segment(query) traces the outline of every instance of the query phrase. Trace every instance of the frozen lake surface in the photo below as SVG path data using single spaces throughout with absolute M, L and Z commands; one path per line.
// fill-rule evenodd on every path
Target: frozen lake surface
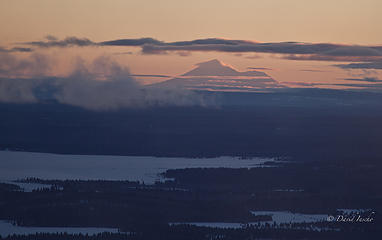
M 185 224 L 186 225 L 190 225 L 202 227 L 221 228 L 232 228 L 236 229 L 243 228 L 245 225 L 242 223 L 237 223 L 219 222 L 182 222 L 184 223 L 181 222 L 177 223 L 170 223 L 170 225 L 181 225 Z
M 323 214 L 308 214 L 294 213 L 287 211 L 252 211 L 250 212 L 256 216 L 264 216 L 264 215 L 272 217 L 272 221 L 263 221 L 246 223 L 249 225 L 258 225 L 263 226 L 267 223 L 272 225 L 274 221 L 276 224 L 295 223 L 302 223 L 304 222 L 309 223 L 313 223 L 322 221 L 326 221 L 329 215 Z M 247 225 L 243 223 L 236 223 L 214 222 L 188 222 L 186 223 L 170 223 L 176 225 L 183 224 L 187 224 L 197 226 L 209 227 L 216 228 L 232 228 L 236 229 L 245 227 Z M 316 228 L 317 231 L 320 231 L 322 229 Z
M 263 158 L 241 159 L 237 157 L 197 158 L 176 158 L 160 157 L 138 156 L 118 156 L 96 155 L 71 155 L 25 152 L 0 151 L 0 180 L 7 181 L 34 177 L 44 179 L 55 179 L 62 180 L 69 179 L 92 180 L 100 179 L 105 180 L 119 180 L 142 181 L 146 183 L 153 183 L 157 180 L 164 180 L 158 175 L 169 169 L 200 168 L 216 168 L 220 167 L 229 168 L 246 168 L 261 167 L 265 162 L 276 161 L 270 158 Z
M 171 223 L 169 224 L 176 225 L 184 224 L 204 227 L 221 228 L 230 228 L 237 229 L 245 227 L 247 225 L 258 225 L 263 226 L 267 223 L 272 225 L 274 221 L 277 225 L 289 223 L 314 223 L 323 221 L 327 221 L 327 220 L 330 215 L 326 214 L 311 214 L 293 213 L 289 211 L 252 211 L 250 212 L 256 216 L 264 216 L 264 215 L 272 217 L 272 221 L 268 221 L 250 222 L 246 224 L 242 223 L 235 222 L 231 223 L 223 222 L 187 222 Z M 370 209 L 337 209 L 337 211 L 346 214 L 365 213 L 363 212 L 371 211 Z M 312 227 L 306 229 L 311 229 L 315 231 L 330 230 L 337 230 L 339 229 L 329 228 Z
M 336 210 L 342 214 L 348 215 L 363 214 L 363 213 L 372 211 L 372 209 L 338 209 Z
M 13 225 L 9 222 L 0 220 L 0 237 L 6 237 L 13 234 L 24 235 L 40 233 L 54 233 L 83 234 L 93 235 L 104 232 L 117 233 L 119 230 L 115 228 L 106 228 L 84 227 L 25 227 Z
M 287 211 L 252 211 L 250 212 L 256 216 L 264 216 L 262 215 L 271 216 L 273 220 L 268 222 L 271 223 L 276 222 L 277 224 L 286 223 L 292 223 L 315 222 L 326 221 L 329 215 L 325 214 L 308 214 L 294 213 Z

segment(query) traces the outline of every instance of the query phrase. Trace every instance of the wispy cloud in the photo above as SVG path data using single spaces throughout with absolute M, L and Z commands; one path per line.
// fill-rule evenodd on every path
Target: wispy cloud
M 346 83 L 342 84 L 331 84 L 337 86 L 354 87 L 359 88 L 376 89 L 382 89 L 382 84 L 378 83 L 373 84 L 355 83 Z
M 147 77 L 162 78 L 169 78 L 173 76 L 165 75 L 160 75 L 144 74 L 131 74 L 131 76 L 136 77 Z
M 0 47 L 0 53 L 5 53 L 20 52 L 32 52 L 33 50 L 32 48 L 20 47 L 14 47 L 9 49 L 7 48 Z
M 241 53 L 245 52 L 264 53 L 290 54 L 316 56 L 321 57 L 325 60 L 335 59 L 334 57 L 360 57 L 382 57 L 382 47 L 378 46 L 364 46 L 350 45 L 348 46 L 339 44 L 313 43 L 285 42 L 263 43 L 241 40 L 230 40 L 211 38 L 213 39 L 202 39 L 190 41 L 165 43 L 161 42 L 158 44 L 146 44 L 142 45 L 142 52 L 148 54 L 154 54 L 166 51 L 208 51 L 231 52 Z
M 165 44 L 164 42 L 151 38 L 138 38 L 136 39 L 120 39 L 108 41 L 100 42 L 99 45 L 114 46 L 141 46 L 147 44 L 156 45 L 160 45 Z
M 371 78 L 366 78 L 362 79 L 342 79 L 344 80 L 353 81 L 357 81 L 360 83 L 316 83 L 296 82 L 284 82 L 284 84 L 295 86 L 308 87 L 330 87 L 337 86 L 349 88 L 354 88 L 366 90 L 382 90 L 382 80 Z
M 6 77 L 15 76 L 21 77 L 24 76 L 39 76 L 46 75 L 54 63 L 54 59 L 49 58 L 45 55 L 40 54 L 36 53 L 31 54 L 28 58 L 19 58 L 8 52 L 0 52 L 0 76 Z
M 288 60 L 305 61 L 322 61 L 343 62 L 358 62 L 373 61 L 377 61 L 381 59 L 382 59 L 382 56 L 355 56 L 357 55 L 351 56 L 337 56 L 325 55 L 325 53 L 321 53 L 323 54 L 291 54 L 285 55 L 280 58 Z
M 43 41 L 37 41 L 25 42 L 24 44 L 28 45 L 42 48 L 59 47 L 71 47 L 76 46 L 80 47 L 89 46 L 93 46 L 98 45 L 98 44 L 86 38 L 68 37 L 62 40 L 58 40 L 56 37 L 48 35 Z
M 146 87 L 138 83 L 126 67 L 120 65 L 108 57 L 100 57 L 96 59 L 90 64 L 86 64 L 81 59 L 77 60 L 75 69 L 66 77 L 50 77 L 40 74 L 45 72 L 45 60 L 50 60 L 46 57 L 35 56 L 34 58 L 28 59 L 7 58 L 13 63 L 3 70 L 3 77 L 9 70 L 9 74 L 13 74 L 20 69 L 23 73 L 29 69 L 40 69 L 40 72 L 36 76 L 22 79 L 18 78 L 8 77 L 0 78 L 0 102 L 38 102 L 44 99 L 49 99 L 57 101 L 61 103 L 73 105 L 97 111 L 112 110 L 123 108 L 130 108 L 158 106 L 214 106 L 215 102 L 213 96 L 208 96 L 195 92 L 182 89 L 159 89 Z M 158 77 L 166 77 L 161 75 L 151 75 Z M 0 63 L 7 60 L 0 58 Z
M 382 82 L 382 80 L 375 78 L 365 77 L 367 78 L 347 78 L 343 80 L 353 81 L 368 82 L 373 83 Z
M 326 71 L 314 69 L 302 69 L 299 71 L 306 72 L 314 72 L 319 73 L 328 72 Z
M 249 67 L 246 69 L 257 70 L 272 70 L 274 69 L 262 67 Z

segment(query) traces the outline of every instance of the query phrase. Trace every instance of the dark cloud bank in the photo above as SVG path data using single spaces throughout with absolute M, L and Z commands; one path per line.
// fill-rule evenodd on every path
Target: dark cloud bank
M 382 45 L 369 46 L 322 43 L 281 42 L 273 42 L 265 43 L 242 40 L 234 40 L 215 38 L 199 39 L 188 41 L 165 42 L 152 38 L 121 39 L 99 42 L 95 42 L 85 38 L 70 37 L 60 40 L 52 36 L 47 36 L 44 41 L 35 41 L 23 43 L 27 46 L 40 48 L 61 47 L 71 47 L 75 46 L 79 47 L 92 46 L 127 46 L 140 47 L 142 54 L 165 54 L 170 52 L 174 52 L 182 56 L 188 56 L 190 52 L 197 51 L 207 52 L 214 51 L 218 52 L 243 53 L 264 53 L 281 54 L 284 59 L 292 60 L 313 61 L 331 61 L 356 62 L 358 63 L 334 65 L 341 68 L 382 69 Z M 25 48 L 4 49 L 1 51 L 31 51 L 31 48 Z
M 94 46 L 138 46 L 142 48 L 142 53 L 147 54 L 158 54 L 170 51 L 213 51 L 226 52 L 243 53 L 248 52 L 286 54 L 288 59 L 301 60 L 309 60 L 342 61 L 346 60 L 351 61 L 352 57 L 358 61 L 366 59 L 373 60 L 382 58 L 382 46 L 377 46 L 345 45 L 341 44 L 321 43 L 282 42 L 275 42 L 265 43 L 242 40 L 233 40 L 214 38 L 200 39 L 188 41 L 165 42 L 151 38 L 125 39 L 121 39 L 99 42 L 94 42 L 85 38 L 69 37 L 62 40 L 50 36 L 44 41 L 36 41 L 24 43 L 31 46 L 47 48 L 49 47 Z

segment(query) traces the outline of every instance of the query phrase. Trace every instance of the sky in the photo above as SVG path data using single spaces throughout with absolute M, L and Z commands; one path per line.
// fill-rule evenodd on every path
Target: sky
M 79 62 L 86 64 L 101 56 L 107 56 L 122 65 L 128 68 L 130 73 L 137 75 L 163 75 L 174 77 L 189 71 L 198 63 L 216 59 L 228 64 L 239 71 L 245 71 L 249 68 L 260 68 L 278 82 L 292 86 L 307 87 L 320 87 L 330 83 L 332 88 L 354 87 L 363 84 L 375 83 L 382 79 L 382 29 L 379 25 L 382 21 L 382 0 L 323 0 L 319 1 L 307 0 L 241 0 L 236 1 L 212 0 L 177 1 L 173 0 L 152 1 L 132 0 L 64 0 L 0 0 L 0 55 L 0 74 L 7 77 L 40 75 L 59 76 L 70 74 Z M 166 80 L 165 78 L 136 76 L 138 80 L 145 84 Z M 26 62 L 33 62 L 34 70 L 19 70 Z M 128 43 L 109 42 L 122 39 L 136 40 Z M 46 59 L 43 63 L 50 66 L 45 68 L 38 57 Z M 202 43 L 193 40 L 210 40 Z M 152 39 L 143 41 L 142 37 Z

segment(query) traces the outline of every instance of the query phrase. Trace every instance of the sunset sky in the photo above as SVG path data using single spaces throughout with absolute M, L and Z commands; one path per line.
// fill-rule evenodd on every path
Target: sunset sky
M 106 0 L 0 0 L 0 74 L 10 77 L 19 75 L 9 61 L 10 56 L 18 61 L 42 54 L 54 63 L 43 75 L 58 76 L 67 74 L 79 58 L 89 61 L 100 56 L 108 56 L 129 69 L 132 74 L 178 76 L 192 69 L 195 64 L 213 59 L 218 59 L 240 71 L 246 71 L 250 68 L 267 68 L 262 70 L 281 83 L 291 84 L 295 82 L 307 84 L 311 83 L 366 84 L 378 82 L 382 77 L 382 13 L 382 1 L 378 0 L 324 0 L 318 1 L 296 0 L 245 0 L 239 1 L 211 0 L 178 1 Z M 110 41 L 123 39 L 138 40 L 144 38 L 153 38 L 148 42 L 137 41 L 132 44 L 116 44 Z M 144 83 L 163 81 L 163 78 L 151 77 L 136 77 Z M 210 42 L 202 44 L 188 41 L 210 39 L 223 39 L 224 42 Z M 67 41 L 69 36 L 76 40 L 87 40 L 87 44 Z M 25 76 L 31 72 L 21 70 Z M 229 48 L 233 44 L 235 49 Z M 329 44 L 324 46 L 318 44 Z

